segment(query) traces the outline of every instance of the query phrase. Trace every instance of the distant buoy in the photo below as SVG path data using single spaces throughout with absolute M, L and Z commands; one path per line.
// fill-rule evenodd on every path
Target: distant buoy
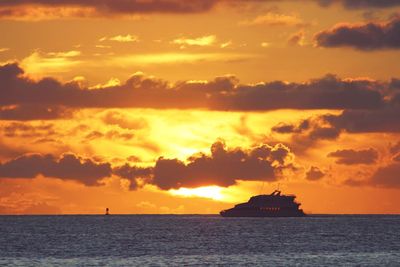
M 105 215 L 109 215 L 109 208 L 106 208 L 106 212 Z

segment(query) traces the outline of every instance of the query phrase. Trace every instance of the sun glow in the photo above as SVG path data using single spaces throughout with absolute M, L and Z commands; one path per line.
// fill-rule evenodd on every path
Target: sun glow
M 168 191 L 173 195 L 187 197 L 200 197 L 207 198 L 215 200 L 223 200 L 224 198 L 222 191 L 223 188 L 216 186 L 205 186 L 207 187 L 191 188 L 181 188 L 177 190 L 173 189 Z

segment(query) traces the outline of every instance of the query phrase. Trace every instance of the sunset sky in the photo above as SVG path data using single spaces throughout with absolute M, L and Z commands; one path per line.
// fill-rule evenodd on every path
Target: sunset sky
M 296 195 L 305 212 L 310 214 L 325 213 L 400 213 L 400 17 L 399 0 L 55 0 L 1 0 L 0 5 L 0 177 L 0 214 L 102 214 L 107 206 L 113 214 L 204 213 L 213 214 L 247 200 L 253 195 L 270 193 L 277 188 Z

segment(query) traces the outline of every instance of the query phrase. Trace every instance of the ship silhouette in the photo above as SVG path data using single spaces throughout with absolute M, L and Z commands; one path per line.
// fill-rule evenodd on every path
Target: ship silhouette
M 276 190 L 269 195 L 259 195 L 251 197 L 248 202 L 235 205 L 233 208 L 221 211 L 220 215 L 224 217 L 299 217 L 306 216 L 302 209 L 299 209 L 300 203 L 295 202 L 296 195 L 282 195 L 280 190 Z

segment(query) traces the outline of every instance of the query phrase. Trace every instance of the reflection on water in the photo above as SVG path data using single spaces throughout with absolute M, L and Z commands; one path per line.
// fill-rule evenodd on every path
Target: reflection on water
M 0 216 L 0 265 L 34 265 L 41 266 L 45 264 L 56 265 L 141 265 L 244 265 L 317 265 L 400 266 L 400 216 L 321 216 L 298 218 L 222 218 L 217 216 L 118 216 Z

